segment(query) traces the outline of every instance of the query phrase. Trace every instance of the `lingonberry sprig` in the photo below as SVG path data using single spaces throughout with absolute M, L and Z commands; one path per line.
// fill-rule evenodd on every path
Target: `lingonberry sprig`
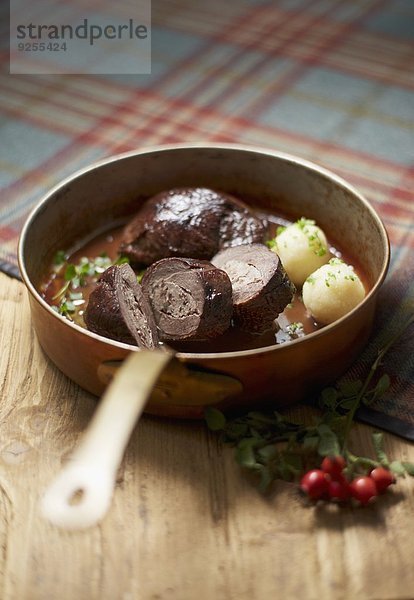
M 257 474 L 260 489 L 265 492 L 276 478 L 291 481 L 300 479 L 300 488 L 313 500 L 332 500 L 343 503 L 351 500 L 365 506 L 395 482 L 395 476 L 414 475 L 414 464 L 409 462 L 389 461 L 383 449 L 383 434 L 377 431 L 372 434 L 375 457 L 358 456 L 350 449 L 350 433 L 358 408 L 363 404 L 368 404 L 380 397 L 390 388 L 390 377 L 384 373 L 375 384 L 374 379 L 385 355 L 414 320 L 412 314 L 399 330 L 380 348 L 365 380 L 346 381 L 324 389 L 319 397 L 320 416 L 311 425 L 290 420 L 277 411 L 269 412 L 254 411 L 230 420 L 220 411 L 210 407 L 204 413 L 209 429 L 220 433 L 224 442 L 234 445 L 236 461 L 243 467 Z
M 364 506 L 371 502 L 380 494 L 384 493 L 388 487 L 396 482 L 396 477 L 389 469 L 382 466 L 375 466 L 371 471 L 364 475 L 357 475 L 350 480 L 347 470 L 347 463 L 344 457 L 340 455 L 332 457 L 324 457 L 319 469 L 313 469 L 304 474 L 300 482 L 300 489 L 312 500 L 321 500 L 338 502 L 343 504 L 352 500 Z

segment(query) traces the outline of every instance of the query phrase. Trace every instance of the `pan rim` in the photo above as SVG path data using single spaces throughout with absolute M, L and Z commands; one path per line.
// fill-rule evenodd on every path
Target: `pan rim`
M 292 154 L 259 146 L 231 143 L 198 142 L 155 145 L 110 156 L 89 164 L 66 177 L 44 194 L 28 215 L 20 233 L 18 245 L 18 262 L 21 275 L 24 283 L 32 297 L 53 317 L 82 334 L 113 347 L 129 351 L 140 351 L 137 347 L 104 337 L 94 333 L 70 321 L 55 311 L 51 307 L 41 296 L 32 282 L 27 272 L 25 264 L 25 242 L 30 228 L 40 212 L 52 197 L 69 183 L 88 172 L 109 164 L 135 156 L 167 151 L 201 149 L 223 151 L 235 151 L 258 154 L 277 158 L 289 163 L 299 165 L 319 174 L 330 181 L 335 183 L 349 192 L 359 200 L 370 214 L 380 233 L 384 255 L 380 273 L 372 287 L 361 303 L 344 316 L 332 323 L 303 337 L 282 344 L 243 350 L 221 352 L 199 353 L 175 352 L 176 357 L 185 361 L 198 360 L 206 361 L 219 359 L 238 358 L 275 352 L 288 351 L 295 348 L 298 343 L 303 345 L 329 334 L 351 320 L 356 313 L 362 311 L 371 301 L 375 297 L 387 274 L 390 260 L 390 244 L 388 234 L 381 218 L 368 200 L 355 188 L 344 179 L 328 169 L 308 160 Z

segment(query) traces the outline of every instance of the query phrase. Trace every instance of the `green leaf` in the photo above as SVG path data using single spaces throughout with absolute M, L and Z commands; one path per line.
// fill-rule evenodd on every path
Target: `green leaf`
M 353 458 L 352 463 L 351 463 L 353 467 L 362 467 L 366 472 L 366 470 L 370 470 L 378 466 L 378 462 L 369 458 L 365 457 L 357 457 Z
M 77 270 L 77 274 L 79 279 L 88 276 L 92 276 L 95 272 L 95 267 L 88 262 L 87 263 L 79 264 L 76 270 Z
M 347 398 L 343 400 L 339 403 L 339 407 L 343 410 L 349 410 L 353 407 L 356 400 L 355 401 L 355 397 L 353 398 Z
M 242 466 L 249 469 L 259 469 L 261 464 L 257 462 L 254 450 L 257 446 L 257 439 L 253 438 L 243 438 L 239 443 L 236 448 L 236 461 Z
M 331 409 L 335 408 L 338 397 L 338 391 L 333 387 L 328 387 L 323 389 L 320 396 L 320 406 Z
M 348 397 L 353 397 L 357 395 L 361 390 L 363 385 L 362 380 L 357 380 L 342 382 L 338 385 L 339 390 L 343 396 Z
M 261 441 L 264 439 L 264 435 L 257 429 L 251 426 L 250 429 L 250 435 L 256 439 L 257 440 Z
M 385 392 L 389 389 L 390 385 L 390 379 L 389 375 L 385 373 L 381 377 L 377 383 L 375 387 L 374 394 L 375 392 L 376 397 L 380 397 L 384 395 Z
M 65 300 L 59 307 L 59 313 L 63 315 L 67 315 L 71 313 L 75 312 L 75 308 L 74 304 L 70 301 L 69 300 Z
M 249 429 L 247 424 L 234 422 L 228 422 L 225 427 L 225 434 L 228 439 L 234 441 L 246 435 Z
M 282 479 L 286 481 L 291 481 L 294 477 L 294 473 L 293 473 L 291 468 L 285 461 L 281 461 L 277 466 L 277 470 L 280 477 Z
M 275 445 L 274 444 L 270 444 L 258 449 L 257 453 L 261 459 L 265 462 L 267 462 L 273 459 L 277 454 L 277 450 Z
M 317 449 L 319 442 L 320 438 L 318 436 L 311 435 L 307 436 L 303 439 L 303 444 L 304 450 L 310 451 L 314 451 Z
M 300 474 L 302 470 L 302 460 L 300 455 L 294 452 L 285 452 L 284 455 L 284 460 L 287 466 L 291 468 L 292 472 L 296 475 Z
M 405 470 L 407 474 L 414 477 L 414 463 L 405 461 L 404 461 L 401 463 Z
M 64 277 L 65 280 L 68 281 L 72 280 L 76 275 L 76 269 L 75 265 L 70 263 L 71 264 L 68 264 L 65 270 Z
M 347 416 L 346 414 L 342 415 L 338 415 L 337 413 L 332 414 L 334 415 L 330 415 L 328 421 L 330 426 L 332 430 L 338 434 L 338 435 L 343 433 L 344 428 L 346 425 Z
M 340 454 L 340 446 L 337 437 L 334 435 L 330 436 L 325 436 L 321 437 L 318 447 L 318 454 L 321 456 L 335 456 Z
M 372 438 L 373 444 L 377 459 L 384 466 L 388 466 L 389 462 L 388 458 L 383 448 L 383 432 L 372 432 Z
M 406 471 L 405 467 L 403 465 L 400 461 L 392 461 L 389 466 L 390 470 L 397 474 L 398 475 L 405 475 Z
M 330 427 L 325 424 L 320 424 L 317 429 L 320 436 L 320 440 L 318 446 L 318 452 L 320 456 L 335 456 L 340 454 L 340 446 L 336 434 L 332 431 Z
M 326 435 L 330 435 L 333 433 L 331 428 L 330 427 L 330 426 L 325 423 L 321 423 L 317 426 L 317 430 L 320 436 Z
M 270 467 L 266 465 L 267 466 L 262 466 L 259 470 L 260 475 L 259 490 L 263 493 L 265 493 L 269 488 L 274 479 L 274 476 L 272 471 Z
M 57 252 L 56 253 L 53 259 L 53 264 L 57 266 L 62 265 L 66 260 L 66 256 L 64 251 L 62 250 L 61 250 Z
M 204 417 L 206 421 L 207 425 L 210 430 L 215 431 L 223 430 L 226 424 L 226 419 L 223 413 L 219 410 L 213 407 L 207 407 L 204 411 Z

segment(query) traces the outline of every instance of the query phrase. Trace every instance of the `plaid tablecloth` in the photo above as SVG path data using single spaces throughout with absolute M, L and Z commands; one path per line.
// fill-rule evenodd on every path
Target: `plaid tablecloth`
M 4 271 L 15 272 L 17 235 L 28 212 L 44 191 L 73 171 L 98 158 L 144 146 L 171 142 L 200 141 L 242 142 L 290 152 L 322 164 L 347 179 L 367 196 L 384 220 L 392 243 L 392 262 L 387 282 L 381 294 L 376 336 L 352 372 L 362 373 L 374 350 L 405 313 L 413 311 L 414 239 L 414 7 L 412 0 L 233 0 L 229 1 L 153 0 L 152 23 L 152 75 L 132 76 L 9 76 L 7 40 L 2 41 L 0 174 L 0 256 Z M 390 393 L 374 408 L 398 420 L 386 419 L 380 423 L 414 439 L 414 332 L 412 327 L 385 364 L 393 383 Z

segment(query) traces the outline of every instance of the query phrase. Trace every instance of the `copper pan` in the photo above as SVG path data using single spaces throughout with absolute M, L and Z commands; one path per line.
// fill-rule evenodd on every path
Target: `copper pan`
M 58 495 L 46 494 L 45 513 L 56 523 L 69 527 L 88 526 L 103 516 L 108 506 L 113 486 L 113 476 L 131 431 L 142 409 L 156 415 L 192 418 L 200 418 L 206 405 L 252 408 L 265 401 L 271 401 L 274 407 L 295 403 L 337 377 L 347 369 L 366 343 L 371 330 L 378 291 L 385 277 L 389 261 L 389 241 L 381 220 L 367 200 L 345 181 L 325 169 L 302 159 L 276 151 L 226 144 L 179 144 L 134 151 L 102 160 L 75 173 L 48 192 L 30 215 L 22 231 L 19 244 L 19 263 L 23 279 L 28 289 L 33 323 L 42 348 L 60 370 L 89 392 L 100 396 L 114 378 L 70 466 L 77 476 L 76 467 L 87 464 L 81 482 L 67 472 L 55 483 L 65 485 L 65 498 L 58 507 Z M 303 216 L 315 219 L 333 243 L 344 249 L 362 267 L 370 291 L 360 305 L 340 320 L 306 337 L 278 346 L 244 351 L 202 354 L 137 351 L 134 347 L 98 336 L 70 322 L 52 310 L 39 294 L 39 282 L 57 250 L 74 248 L 83 239 L 136 212 L 139 203 L 157 192 L 177 186 L 205 186 L 235 194 L 257 208 L 297 218 Z M 78 488 L 84 491 L 84 503 L 69 505 L 70 497 Z M 94 497 L 92 480 L 98 472 L 102 474 L 100 493 Z M 128 367 L 112 377 L 129 354 Z M 109 436 L 112 450 L 102 450 Z M 94 511 L 92 518 L 87 503 Z

